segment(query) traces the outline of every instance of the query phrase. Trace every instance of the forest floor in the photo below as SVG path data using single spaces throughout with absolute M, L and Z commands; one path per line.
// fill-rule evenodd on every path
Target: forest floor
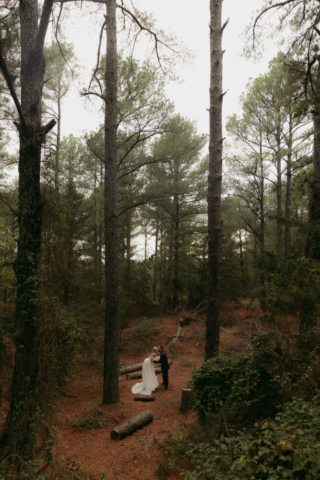
M 169 389 L 158 388 L 155 393 L 155 402 L 135 402 L 131 389 L 138 380 L 127 381 L 125 375 L 120 383 L 120 403 L 108 406 L 101 405 L 102 393 L 102 373 L 101 360 L 103 340 L 103 330 L 98 328 L 90 333 L 93 347 L 89 356 L 83 351 L 77 364 L 74 378 L 63 389 L 63 398 L 60 412 L 57 439 L 56 456 L 64 459 L 68 466 L 78 472 L 85 471 L 92 474 L 105 471 L 108 480 L 158 479 L 155 473 L 161 454 L 155 442 L 164 440 L 168 434 L 184 430 L 190 424 L 197 421 L 194 411 L 183 414 L 179 411 L 182 390 L 190 379 L 193 367 L 201 365 L 203 361 L 205 332 L 204 323 L 190 323 L 183 328 L 184 336 L 177 342 L 173 355 L 168 352 L 173 361 L 169 374 Z M 242 305 L 226 305 L 222 313 L 223 327 L 221 331 L 221 355 L 240 353 L 250 346 L 249 340 L 253 330 L 262 325 L 264 329 L 280 328 L 293 331 L 296 327 L 295 321 L 286 321 L 276 325 L 261 320 L 262 313 L 258 307 L 253 305 L 248 309 L 246 303 L 242 301 Z M 121 361 L 126 366 L 142 362 L 154 345 L 165 344 L 169 336 L 176 335 L 179 315 L 170 315 L 157 324 L 157 336 L 150 343 L 146 338 L 145 349 L 136 355 L 120 355 Z M 146 427 L 121 441 L 111 440 L 110 431 L 116 426 L 130 419 L 146 409 L 153 411 L 154 421 Z M 124 336 L 129 335 L 134 326 L 122 332 Z M 99 428 L 90 430 L 91 425 Z

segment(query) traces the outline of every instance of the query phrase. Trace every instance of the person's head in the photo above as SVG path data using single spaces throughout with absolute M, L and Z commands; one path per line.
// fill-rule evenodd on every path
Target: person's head
M 164 350 L 164 349 L 163 345 L 160 345 L 159 348 L 160 352 L 163 352 Z
M 158 351 L 158 347 L 153 347 L 153 351 L 152 349 L 153 353 L 157 353 Z

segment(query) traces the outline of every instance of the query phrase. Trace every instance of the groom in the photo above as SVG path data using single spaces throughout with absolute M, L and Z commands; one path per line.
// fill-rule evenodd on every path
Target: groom
M 159 363 L 161 364 L 161 368 L 163 380 L 163 384 L 166 390 L 167 388 L 168 390 L 168 385 L 169 381 L 168 376 L 168 372 L 170 368 L 168 361 L 167 355 L 162 345 L 161 344 L 159 348 L 160 354 L 160 359 L 158 360 L 154 360 L 154 363 Z

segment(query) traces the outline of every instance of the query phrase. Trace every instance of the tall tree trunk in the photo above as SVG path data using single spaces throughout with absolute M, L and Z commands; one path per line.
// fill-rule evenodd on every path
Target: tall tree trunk
M 264 252 L 265 246 L 265 223 L 264 190 L 265 189 L 264 182 L 264 164 L 262 146 L 262 134 L 260 134 L 260 236 L 259 241 L 260 239 L 260 256 Z M 266 309 L 265 304 L 266 294 L 265 279 L 265 275 L 264 266 L 259 270 L 261 271 L 260 276 L 261 298 L 261 302 L 262 310 L 265 311 Z
M 94 247 L 94 280 L 97 293 L 99 290 L 99 272 L 98 245 L 98 235 L 97 212 L 97 170 L 95 167 L 94 176 L 94 181 L 93 204 L 93 209 L 94 229 L 93 233 Z
M 179 247 L 180 225 L 179 199 L 179 196 L 175 194 L 174 197 L 175 216 L 174 219 L 174 268 L 173 285 L 174 289 L 173 296 L 173 308 L 176 308 L 178 302 L 179 282 Z
M 313 171 L 313 178 L 310 203 L 309 216 L 309 231 L 306 248 L 306 256 L 315 260 L 320 261 L 320 56 L 318 56 L 318 65 L 317 76 L 315 84 L 316 100 L 313 117 L 314 131 Z
M 61 100 L 59 97 L 58 102 L 58 108 L 57 129 L 57 136 L 56 151 L 56 155 L 55 176 L 55 180 L 56 188 L 60 187 L 59 186 L 59 179 L 60 159 L 60 154 L 61 134 Z
M 159 233 L 159 226 L 160 228 L 159 219 L 159 213 L 157 209 L 156 229 L 155 236 L 155 251 L 154 260 L 153 279 L 153 298 L 154 302 L 156 300 L 157 284 L 157 277 L 158 268 L 157 261 L 158 253 Z
M 167 263 L 166 268 L 167 273 L 165 276 L 165 281 L 164 286 L 166 294 L 166 303 L 171 307 L 173 306 L 174 286 L 173 288 L 174 268 L 174 221 L 171 216 L 170 221 L 169 241 L 168 250 L 168 259 Z
M 99 304 L 101 304 L 102 296 L 102 251 L 104 243 L 103 238 L 103 208 L 104 206 L 102 201 L 100 201 L 99 204 L 99 242 L 98 263 L 98 281 L 99 279 L 98 286 L 99 284 L 98 293 L 98 300 Z M 100 174 L 100 185 L 102 185 L 103 181 L 103 166 L 101 163 Z
M 287 260 L 290 256 L 291 242 L 291 230 L 290 226 L 291 214 L 291 194 L 292 172 L 292 148 L 293 142 L 292 125 L 293 119 L 292 114 L 290 111 L 289 120 L 289 134 L 287 146 L 288 148 L 287 164 L 286 175 L 287 179 L 286 186 L 286 191 L 285 214 L 285 257 Z
M 38 270 L 41 241 L 42 214 L 41 209 L 40 176 L 41 145 L 45 142 L 45 134 L 56 124 L 52 120 L 47 126 L 41 127 L 41 103 L 45 69 L 45 63 L 43 55 L 43 45 L 52 8 L 53 0 L 46 0 L 44 4 L 40 24 L 38 28 L 38 5 L 36 0 L 20 0 L 21 67 L 21 103 L 20 124 L 16 124 L 19 132 L 20 141 L 19 164 L 19 229 L 18 252 L 15 264 L 15 271 L 17 279 L 16 316 L 15 325 L 15 363 L 12 381 L 10 410 L 7 417 L 5 432 L 1 440 L 1 445 L 7 446 L 6 455 L 12 458 L 16 465 L 21 464 L 25 459 L 32 458 L 37 420 L 35 416 L 38 408 L 36 398 L 39 364 L 39 356 L 37 296 L 39 283 Z
M 316 100 L 314 108 L 313 120 L 314 128 L 314 140 L 313 163 L 313 178 L 311 192 L 309 215 L 309 231 L 306 246 L 306 257 L 310 258 L 319 262 L 320 260 L 320 101 L 320 56 L 318 55 L 317 59 L 318 63 L 317 74 L 315 85 Z M 311 338 L 317 325 L 316 306 L 316 301 L 313 295 L 306 291 L 302 304 L 300 314 L 300 324 L 299 329 L 300 333 L 306 332 Z
M 243 289 L 245 286 L 244 267 L 243 252 L 243 246 L 241 230 L 240 228 L 239 233 L 239 247 L 240 261 L 241 275 Z
M 126 269 L 126 293 L 130 298 L 131 282 L 131 249 L 132 251 L 131 244 L 131 222 L 132 212 L 129 210 L 125 215 L 127 220 L 126 225 L 127 248 L 127 252 L 126 261 L 127 262 Z
M 118 348 L 119 334 L 118 311 L 118 244 L 117 221 L 117 98 L 117 36 L 116 13 L 116 0 L 107 0 L 107 16 L 106 20 L 107 40 L 106 71 L 105 116 L 105 257 L 106 307 L 104 353 L 103 400 L 103 404 L 110 404 L 119 402 L 119 390 L 118 371 L 119 357 Z
M 162 306 L 163 308 L 164 293 L 165 271 L 166 258 L 165 257 L 165 250 L 163 234 L 163 224 L 164 222 L 163 217 L 161 214 L 160 227 L 160 255 L 161 263 L 159 269 L 159 302 Z
M 210 134 L 209 157 L 208 202 L 208 230 L 209 234 L 208 241 L 208 312 L 206 324 L 205 357 L 206 360 L 214 356 L 219 354 L 220 328 L 221 284 L 222 243 L 221 220 L 221 194 L 222 172 L 222 152 L 223 148 L 222 129 L 222 103 L 223 99 L 222 90 L 222 68 L 223 64 L 222 37 L 223 30 L 221 26 L 222 12 L 222 0 L 210 0 L 210 42 L 211 64 L 210 99 Z
M 145 231 L 144 238 L 145 236 L 144 247 L 144 259 L 146 262 L 147 258 L 147 247 L 148 235 L 148 231 L 147 227 L 148 225 L 148 221 L 145 226 Z
M 277 208 L 277 252 L 280 257 L 282 254 L 282 222 L 281 224 L 282 218 L 282 185 L 281 156 L 281 133 L 280 128 L 281 127 L 277 126 L 277 182 L 276 186 Z

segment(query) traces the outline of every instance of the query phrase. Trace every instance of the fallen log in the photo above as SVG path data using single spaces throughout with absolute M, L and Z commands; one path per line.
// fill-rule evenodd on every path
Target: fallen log
M 126 375 L 126 379 L 128 380 L 141 379 L 142 377 L 142 371 L 138 372 L 137 372 L 129 374 Z M 155 368 L 155 374 L 160 374 L 161 372 L 161 368 Z
M 137 395 L 134 397 L 134 401 L 139 401 L 148 402 L 155 401 L 155 396 L 153 395 Z
M 142 371 L 139 372 L 129 373 L 126 375 L 126 378 L 127 380 L 140 379 L 142 378 Z M 156 374 L 160 374 L 161 372 L 161 367 L 157 367 L 159 368 L 155 368 L 155 372 Z M 169 359 L 168 362 L 170 366 L 172 363 L 172 359 Z
M 182 328 L 181 330 L 181 326 L 182 325 L 178 324 L 178 329 L 177 334 L 173 337 L 172 342 L 172 343 L 176 343 L 179 337 L 180 337 L 181 332 Z
M 110 433 L 111 438 L 115 440 L 120 440 L 130 435 L 147 425 L 153 421 L 153 413 L 149 410 L 147 410 L 137 415 L 130 420 L 123 424 L 113 429 Z
M 138 364 L 132 365 L 131 366 L 123 367 L 119 370 L 119 372 L 121 375 L 134 372 L 141 370 L 142 370 L 142 363 Z
M 192 407 L 193 399 L 193 391 L 190 389 L 182 389 L 181 403 L 180 407 L 180 411 L 184 413 Z

